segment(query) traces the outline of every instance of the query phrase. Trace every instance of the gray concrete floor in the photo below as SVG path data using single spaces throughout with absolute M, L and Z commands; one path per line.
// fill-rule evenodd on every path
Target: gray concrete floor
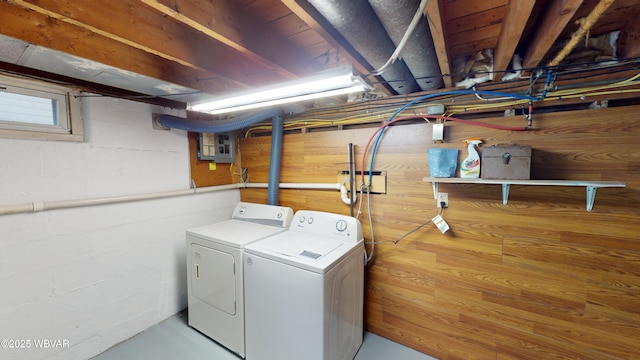
M 241 359 L 204 335 L 188 326 L 188 319 L 186 311 L 183 311 L 133 337 L 128 340 L 116 345 L 94 358 L 94 360 L 170 360 L 177 359 L 181 360 L 202 359 L 225 360 L 237 360 Z M 365 332 L 363 343 L 354 360 L 387 360 L 391 359 L 414 360 L 438 360 L 429 356 L 371 333 Z

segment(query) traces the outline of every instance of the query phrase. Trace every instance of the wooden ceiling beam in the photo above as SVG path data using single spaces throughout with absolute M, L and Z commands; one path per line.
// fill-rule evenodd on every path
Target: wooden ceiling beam
M 65 84 L 79 88 L 87 92 L 120 98 L 129 99 L 140 102 L 152 104 L 175 109 L 186 109 L 188 105 L 184 102 L 168 99 L 157 96 L 150 96 L 147 94 L 127 90 L 84 80 L 72 78 L 67 76 L 40 70 L 29 68 L 19 65 L 0 61 L 0 70 L 6 71 L 10 73 L 24 75 L 46 81 L 53 81 L 59 84 Z
M 584 0 L 565 0 L 561 1 L 549 1 L 550 7 L 544 14 L 541 21 L 538 21 L 533 39 L 527 48 L 524 56 L 523 65 L 524 68 L 534 68 L 540 64 L 544 57 L 551 48 L 568 23 L 582 4 Z
M 595 7 L 589 15 L 579 20 L 580 25 L 578 30 L 573 35 L 564 48 L 549 62 L 548 66 L 552 67 L 559 65 L 564 58 L 569 55 L 572 50 L 577 46 L 579 41 L 585 36 L 598 20 L 616 0 L 601 0 Z
M 258 63 L 253 63 L 237 52 L 201 33 L 173 21 L 169 21 L 161 14 L 135 0 L 108 1 L 78 0 L 71 2 L 62 2 L 54 0 L 15 0 L 17 4 L 26 8 L 74 25 L 100 35 L 198 71 L 204 71 L 223 75 L 226 79 L 243 87 L 258 86 L 286 79 L 274 73 L 269 74 L 270 69 Z
M 437 57 L 443 78 L 445 88 L 449 88 L 453 87 L 451 64 L 446 40 L 447 36 L 446 31 L 446 21 L 444 10 L 444 5 L 442 0 L 432 0 L 427 3 L 425 10 L 425 16 L 427 17 L 436 52 Z
M 326 29 L 324 25 L 319 21 L 318 16 L 311 14 L 308 7 L 301 4 L 296 0 L 282 0 L 282 2 L 288 9 L 321 37 L 325 41 L 336 50 L 339 55 L 347 58 L 347 61 L 351 63 L 356 70 L 363 74 L 367 74 L 373 70 L 372 66 L 363 59 L 359 59 L 341 45 L 339 40 L 334 36 L 330 30 Z
M 345 58 L 352 65 L 354 69 L 364 75 L 371 73 L 374 69 L 354 48 L 345 46 L 348 42 L 328 24 L 324 18 L 311 7 L 311 5 L 302 3 L 297 0 L 281 0 L 284 5 L 288 8 L 299 18 L 305 23 L 325 41 L 334 48 L 338 55 Z M 393 94 L 393 90 L 381 78 L 377 77 L 378 83 L 375 87 L 387 95 Z
M 205 1 L 173 0 L 140 0 L 146 5 L 214 39 L 239 52 L 254 61 L 273 69 L 288 79 L 291 79 L 314 73 L 317 69 L 311 67 L 313 63 L 312 58 L 290 41 L 273 30 L 265 26 L 240 8 L 231 0 Z
M 354 68 L 365 75 L 374 69 L 364 60 L 355 57 L 341 45 L 340 41 L 328 30 L 321 24 L 317 17 L 310 13 L 308 8 L 300 4 L 295 0 L 282 0 L 282 3 L 288 8 L 314 31 L 318 34 L 331 46 L 336 49 L 336 52 L 342 56 L 347 57 L 349 62 L 353 63 Z
M 505 70 L 506 71 L 513 56 L 516 48 L 521 38 L 526 25 L 525 19 L 529 19 L 535 4 L 536 0 L 510 0 L 507 6 L 505 15 L 498 38 L 496 47 L 494 51 L 494 71 L 496 75 L 492 78 L 495 80 L 501 80 Z
M 2 13 L 2 34 L 36 45 L 41 46 L 142 75 L 180 85 L 212 94 L 218 94 L 233 90 L 239 90 L 245 87 L 218 74 L 207 71 L 195 69 L 173 61 L 169 61 L 155 54 L 136 48 L 75 23 L 56 18 L 54 14 L 47 14 L 21 6 L 13 2 L 0 1 L 0 13 Z

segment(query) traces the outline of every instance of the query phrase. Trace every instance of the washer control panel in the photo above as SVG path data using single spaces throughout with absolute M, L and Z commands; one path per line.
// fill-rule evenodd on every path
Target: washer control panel
M 352 242 L 357 242 L 363 239 L 361 223 L 356 219 L 349 216 L 325 212 L 306 210 L 298 210 L 294 215 L 290 231 L 300 232 L 306 234 L 311 234 L 328 238 Z

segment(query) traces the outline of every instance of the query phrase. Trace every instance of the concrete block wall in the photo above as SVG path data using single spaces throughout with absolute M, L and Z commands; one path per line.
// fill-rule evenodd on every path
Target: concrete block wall
M 233 209 L 239 200 L 239 190 L 232 190 L 168 198 L 0 216 L 0 359 L 87 359 L 163 320 L 186 307 L 185 229 L 230 218 Z M 90 97 L 82 100 L 86 139 L 85 143 L 0 139 L 0 205 L 118 196 L 187 189 L 190 184 L 188 142 L 186 132 L 152 130 L 151 117 L 153 112 L 175 112 L 140 103 L 110 98 Z

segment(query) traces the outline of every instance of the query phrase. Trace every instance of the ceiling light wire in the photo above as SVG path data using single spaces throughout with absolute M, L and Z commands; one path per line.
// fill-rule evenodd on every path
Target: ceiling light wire
M 386 71 L 388 67 L 396 61 L 418 24 L 423 15 L 424 10 L 427 4 L 427 0 L 422 0 L 413 18 L 401 40 L 398 44 L 395 50 L 385 64 L 379 68 L 375 70 L 369 75 L 376 76 L 380 75 Z
M 382 119 L 389 118 L 395 107 L 401 104 L 405 104 L 407 97 L 403 97 L 402 100 L 379 103 L 366 103 L 365 115 L 363 115 L 363 105 L 351 103 L 328 109 L 318 109 L 309 111 L 304 119 L 290 119 L 285 124 L 285 130 L 297 130 L 309 128 L 372 123 L 378 122 Z M 640 81 L 640 74 L 614 82 L 593 82 L 591 86 L 572 87 L 561 90 L 554 89 L 543 101 L 553 101 L 563 98 L 573 98 L 620 93 L 638 93 L 640 89 L 619 89 L 623 87 L 637 86 Z M 467 97 L 455 95 L 441 98 L 438 103 L 448 103 L 447 99 L 451 100 L 455 99 L 454 103 L 447 105 L 446 116 L 452 116 L 461 113 L 512 107 L 518 107 L 529 102 L 526 98 L 509 101 L 494 102 L 494 101 L 479 103 L 475 96 Z M 420 102 L 408 107 L 397 116 L 421 116 L 415 112 L 427 107 L 433 103 Z M 262 122 L 247 130 L 244 137 L 249 137 L 251 132 L 263 130 L 267 132 L 270 128 L 270 123 Z M 473 95 L 479 95 L 478 91 Z

